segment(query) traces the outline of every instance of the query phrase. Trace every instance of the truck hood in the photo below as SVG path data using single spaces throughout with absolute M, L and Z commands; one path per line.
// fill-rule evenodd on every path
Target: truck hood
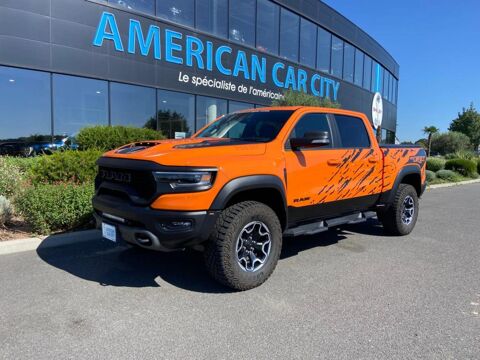
M 263 155 L 266 150 L 266 144 L 264 143 L 241 141 L 228 139 L 208 138 L 188 138 L 190 139 L 147 141 L 134 143 L 126 145 L 118 149 L 107 152 L 105 156 L 110 157 L 152 161 L 163 165 L 182 166 L 210 166 L 217 162 L 219 158 L 235 156 L 248 156 Z

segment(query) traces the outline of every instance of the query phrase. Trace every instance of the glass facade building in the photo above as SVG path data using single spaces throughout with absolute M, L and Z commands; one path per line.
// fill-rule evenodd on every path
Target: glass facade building
M 390 143 L 395 140 L 398 91 L 399 66 L 391 56 L 367 34 L 322 2 L 300 2 L 293 6 L 291 1 L 250 0 L 37 0 L 0 3 L 0 142 L 26 141 L 74 135 L 83 127 L 97 125 L 121 125 L 152 128 L 161 131 L 170 138 L 179 138 L 191 135 L 216 118 L 229 112 L 270 105 L 271 101 L 288 88 L 321 97 L 328 96 L 341 104 L 342 108 L 364 112 L 371 118 L 371 105 L 374 93 L 380 92 L 384 100 L 383 140 Z

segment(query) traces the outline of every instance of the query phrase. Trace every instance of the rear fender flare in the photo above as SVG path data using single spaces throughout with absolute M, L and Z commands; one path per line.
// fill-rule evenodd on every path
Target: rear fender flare
M 389 205 L 393 202 L 396 193 L 399 186 L 405 178 L 406 176 L 414 174 L 419 176 L 421 182 L 421 170 L 418 166 L 412 165 L 408 165 L 401 169 L 396 178 L 392 189 L 382 194 L 381 199 L 380 197 L 379 203 Z M 421 190 L 420 196 L 423 191 L 422 184 L 420 184 Z

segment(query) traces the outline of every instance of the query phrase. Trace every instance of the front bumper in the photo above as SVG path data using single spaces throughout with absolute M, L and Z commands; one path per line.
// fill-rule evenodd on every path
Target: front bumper
M 207 240 L 219 215 L 219 211 L 204 211 L 186 212 L 157 210 L 146 207 L 134 206 L 127 202 L 120 202 L 118 198 L 106 196 L 95 196 L 92 201 L 98 228 L 104 222 L 116 226 L 122 240 L 149 249 L 160 251 L 174 251 L 199 244 Z

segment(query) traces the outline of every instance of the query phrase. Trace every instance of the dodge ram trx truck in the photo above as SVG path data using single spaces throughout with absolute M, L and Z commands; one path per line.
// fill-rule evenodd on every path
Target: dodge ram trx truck
M 343 224 L 359 223 L 376 215 L 387 233 L 398 235 L 408 235 L 415 226 L 419 209 L 418 200 L 425 188 L 425 169 L 426 153 L 422 148 L 414 146 L 378 145 L 370 122 L 364 114 L 344 110 L 308 107 L 273 107 L 238 112 L 223 116 L 205 127 L 189 139 L 137 142 L 106 153 L 98 161 L 99 168 L 93 204 L 98 225 L 107 239 L 153 250 L 168 251 L 191 248 L 203 251 L 208 272 L 219 282 L 234 289 L 244 290 L 259 286 L 273 273 L 280 255 L 283 237 L 318 233 Z

